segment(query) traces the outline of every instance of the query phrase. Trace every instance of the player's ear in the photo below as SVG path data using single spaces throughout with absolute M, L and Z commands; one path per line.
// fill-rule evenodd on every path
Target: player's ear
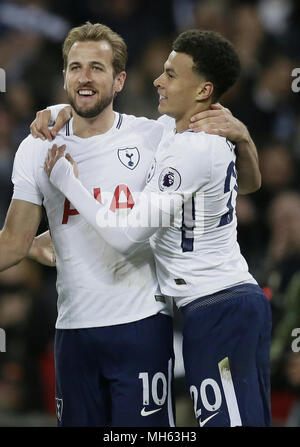
M 213 83 L 209 81 L 205 81 L 201 83 L 197 92 L 197 101 L 201 101 L 209 99 L 212 96 L 214 89 Z
M 114 83 L 115 92 L 117 93 L 121 91 L 123 88 L 126 78 L 126 73 L 127 72 L 123 71 L 121 72 L 115 76 Z

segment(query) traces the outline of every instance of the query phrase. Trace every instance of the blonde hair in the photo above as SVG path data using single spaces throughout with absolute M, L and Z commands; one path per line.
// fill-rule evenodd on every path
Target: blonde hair
M 63 44 L 63 50 L 64 68 L 66 69 L 68 61 L 68 57 L 71 47 L 75 42 L 96 41 L 106 40 L 111 45 L 113 53 L 113 59 L 112 63 L 115 76 L 126 69 L 127 55 L 127 46 L 122 37 L 113 31 L 107 26 L 99 23 L 93 24 L 87 21 L 84 25 L 71 29 L 66 38 Z

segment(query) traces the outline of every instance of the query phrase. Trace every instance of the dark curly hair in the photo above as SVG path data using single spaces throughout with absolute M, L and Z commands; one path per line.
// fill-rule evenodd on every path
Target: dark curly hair
M 215 101 L 235 83 L 239 76 L 241 69 L 239 57 L 236 51 L 231 43 L 218 33 L 213 31 L 204 31 L 193 29 L 181 33 L 175 40 L 172 47 L 174 51 L 184 53 L 189 55 L 193 58 L 195 71 L 206 78 L 206 80 L 212 82 L 214 86 L 213 99 Z

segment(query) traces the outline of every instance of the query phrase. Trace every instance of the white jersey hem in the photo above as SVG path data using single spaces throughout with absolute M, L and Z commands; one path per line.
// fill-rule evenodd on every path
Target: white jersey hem
M 80 329 L 96 327 L 104 327 L 130 323 L 144 319 L 160 313 L 172 317 L 172 312 L 165 309 L 157 310 L 150 311 L 149 313 L 138 316 L 136 316 L 126 319 L 122 320 L 114 320 L 107 323 L 108 324 L 99 323 L 99 321 L 89 322 L 81 322 L 69 324 L 68 325 L 64 324 L 59 324 L 57 321 L 55 327 L 57 329 Z
M 208 292 L 204 294 L 199 293 L 192 296 L 178 297 L 173 297 L 177 307 L 179 308 L 184 306 L 188 304 L 197 299 L 205 297 L 229 288 L 248 283 L 258 285 L 257 281 L 252 277 L 249 277 L 248 279 L 220 286 L 214 289 L 212 289 Z

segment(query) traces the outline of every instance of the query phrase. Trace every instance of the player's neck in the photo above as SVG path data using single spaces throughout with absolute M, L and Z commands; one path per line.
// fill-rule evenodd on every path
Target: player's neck
M 74 119 L 73 120 L 73 133 L 77 136 L 83 138 L 88 138 L 97 135 L 105 133 L 110 130 L 113 125 L 115 118 L 115 114 L 112 107 L 108 107 L 102 111 L 99 115 L 93 118 L 84 118 L 78 115 L 74 111 L 73 115 Z
M 184 114 L 181 117 L 175 118 L 176 122 L 176 132 L 179 133 L 189 129 L 189 125 L 192 124 L 190 120 L 192 116 L 205 110 L 209 110 L 210 104 L 206 103 L 197 103 L 196 106 L 190 109 Z

